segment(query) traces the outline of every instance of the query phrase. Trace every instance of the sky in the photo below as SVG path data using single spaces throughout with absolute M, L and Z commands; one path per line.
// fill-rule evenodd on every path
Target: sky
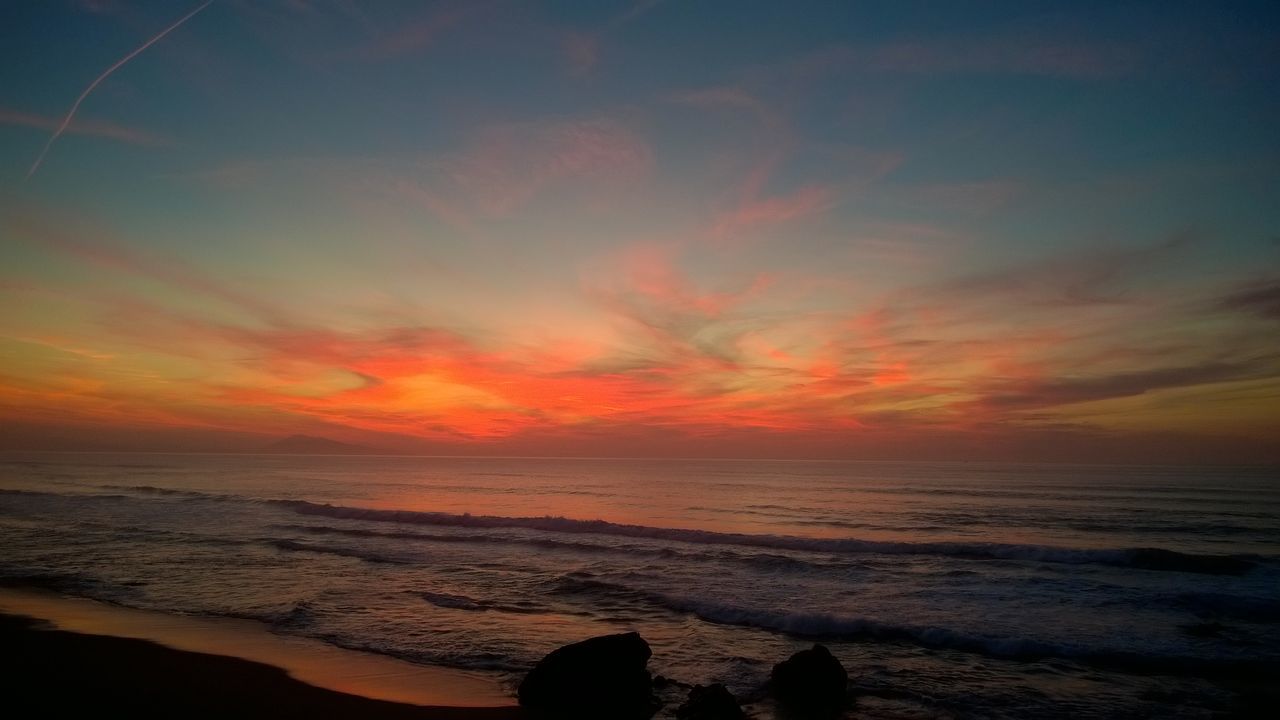
M 727 2 L 682 0 L 409 2 L 340 0 L 54 0 L 0 4 L 0 449 L 238 450 L 291 434 L 312 435 L 398 453 L 1135 462 L 1280 462 L 1280 5 L 1270 2 Z

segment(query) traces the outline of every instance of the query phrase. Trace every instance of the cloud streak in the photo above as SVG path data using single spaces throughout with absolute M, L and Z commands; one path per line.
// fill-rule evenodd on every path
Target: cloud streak
M 45 157 L 55 142 L 70 126 L 81 104 L 104 80 L 135 57 L 212 4 L 213 0 L 206 1 L 149 39 L 141 45 L 117 61 L 101 73 L 82 91 L 46 143 L 30 167 L 25 178 L 30 179 L 39 169 Z
M 69 124 L 63 132 L 74 134 L 104 138 L 135 145 L 152 147 L 172 144 L 169 139 L 149 132 L 101 121 L 85 120 L 76 120 Z M 0 108 L 0 125 L 6 125 L 56 131 L 60 124 L 60 120 L 56 118 L 8 109 Z
M 1218 307 L 1225 310 L 1245 312 L 1255 314 L 1260 317 L 1275 320 L 1280 320 L 1280 280 L 1272 280 L 1255 282 L 1234 291 L 1219 300 Z

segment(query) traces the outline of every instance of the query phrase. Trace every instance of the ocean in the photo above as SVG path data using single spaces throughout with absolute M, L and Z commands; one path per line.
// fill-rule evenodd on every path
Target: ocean
M 636 629 L 654 648 L 651 670 L 681 683 L 723 682 L 760 717 L 771 716 L 763 688 L 773 664 L 818 641 L 843 661 L 860 696 L 851 718 L 1219 718 L 1239 708 L 1251 688 L 1280 671 L 1280 480 L 1273 469 L 953 463 L 30 453 L 0 456 L 0 580 L 156 611 L 257 619 L 273 630 L 422 663 L 491 671 L 513 688 L 531 664 L 559 645 L 600 634 Z M 679 688 L 675 686 L 660 717 L 672 717 Z

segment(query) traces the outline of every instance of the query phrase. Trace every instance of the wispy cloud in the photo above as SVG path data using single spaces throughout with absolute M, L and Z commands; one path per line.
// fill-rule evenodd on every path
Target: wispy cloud
M 786 123 L 782 115 L 775 109 L 755 95 L 741 87 L 732 85 L 721 85 L 674 92 L 667 98 L 672 102 L 705 109 L 724 109 L 749 111 L 758 118 L 762 126 L 774 130 L 783 130 Z
M 524 205 L 540 192 L 568 181 L 586 182 L 596 187 L 629 182 L 644 176 L 652 165 L 651 151 L 643 139 L 624 125 L 609 119 L 580 120 L 494 125 L 481 131 L 469 149 L 445 161 L 450 180 L 466 199 L 491 215 L 505 215 Z
M 422 52 L 439 41 L 463 22 L 488 8 L 493 3 L 481 2 L 457 2 L 450 1 L 431 5 L 413 18 L 397 24 L 394 30 L 383 33 L 370 43 L 356 51 L 355 55 L 361 59 L 373 61 L 402 57 Z
M 831 189 L 819 186 L 805 186 L 790 194 L 765 197 L 745 201 L 732 210 L 723 214 L 715 221 L 713 232 L 717 238 L 733 237 L 760 227 L 777 224 L 797 219 L 817 213 L 830 207 L 833 201 Z
M 951 300 L 963 295 L 973 298 L 1003 296 L 1007 299 L 1017 298 L 1020 303 L 1049 306 L 1122 304 L 1130 300 L 1131 283 L 1135 278 L 1171 262 L 1190 242 L 1189 236 L 1179 234 L 1158 242 L 1126 247 L 1104 247 L 1080 250 L 1010 266 L 1000 269 L 958 277 L 926 291 L 931 294 L 940 294 Z
M 1174 388 L 1191 387 L 1208 384 L 1280 377 L 1280 357 L 1272 355 L 1245 362 L 1210 362 L 1187 366 L 1162 367 L 1139 371 L 1057 378 L 1045 378 L 1022 382 L 1000 383 L 983 388 L 982 398 L 976 403 L 990 409 L 1027 409 L 1053 407 L 1121 398 Z
M 260 321 L 279 322 L 282 315 L 276 307 L 252 294 L 240 291 L 216 280 L 208 274 L 177 258 L 162 259 L 130 248 L 127 244 L 101 230 L 90 230 L 64 220 L 54 221 L 42 213 L 26 211 L 13 214 L 11 227 L 17 239 L 32 243 L 101 268 L 158 281 L 181 291 L 201 295 L 227 304 Z
M 601 26 L 590 29 L 569 29 L 557 33 L 560 49 L 568 65 L 571 74 L 578 78 L 587 78 L 592 76 L 600 62 L 602 53 L 608 37 L 648 14 L 664 2 L 664 0 L 636 0 L 628 8 L 612 17 Z
M 611 29 L 623 26 L 635 21 L 650 13 L 667 1 L 665 0 L 634 0 L 628 8 L 610 20 L 609 25 Z
M 728 84 L 686 90 L 668 95 L 665 101 L 719 116 L 737 115 L 750 118 L 752 125 L 745 138 L 739 138 L 736 144 L 749 146 L 747 153 L 737 149 L 728 153 L 733 165 L 747 165 L 732 188 L 726 192 L 726 206 L 717 210 L 706 231 L 707 236 L 720 241 L 745 237 L 755 231 L 820 214 L 889 174 L 903 162 L 901 153 L 846 145 L 824 146 L 802 142 L 783 109 L 740 85 Z M 801 159 L 815 159 L 820 180 L 780 187 L 779 178 L 794 166 L 802 165 Z
M 104 138 L 130 144 L 151 147 L 169 145 L 173 142 L 168 138 L 145 130 L 137 129 L 102 121 L 78 119 L 69 123 L 63 131 L 64 134 L 70 134 Z M 4 108 L 0 108 L 0 125 L 34 128 L 49 131 L 56 131 L 62 122 L 57 118 Z
M 1280 280 L 1269 279 L 1251 282 L 1230 292 L 1216 301 L 1217 308 L 1254 314 L 1260 317 L 1280 321 Z

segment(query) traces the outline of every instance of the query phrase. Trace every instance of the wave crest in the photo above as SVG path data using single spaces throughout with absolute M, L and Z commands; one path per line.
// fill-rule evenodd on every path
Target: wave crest
M 298 514 L 350 520 L 482 529 L 516 528 L 568 534 L 586 534 L 710 545 L 732 545 L 777 550 L 847 554 L 931 555 L 983 560 L 1004 560 L 1070 564 L 1097 564 L 1150 570 L 1222 575 L 1241 575 L 1257 565 L 1254 559 L 1231 555 L 1198 555 L 1158 548 L 1112 548 L 1086 549 L 1039 545 L 972 542 L 929 542 L 919 543 L 842 538 L 811 538 L 782 535 L 736 533 L 623 524 L 602 520 L 580 520 L 554 516 L 530 517 L 511 517 L 400 510 L 383 510 L 332 505 L 301 500 L 269 500 Z

